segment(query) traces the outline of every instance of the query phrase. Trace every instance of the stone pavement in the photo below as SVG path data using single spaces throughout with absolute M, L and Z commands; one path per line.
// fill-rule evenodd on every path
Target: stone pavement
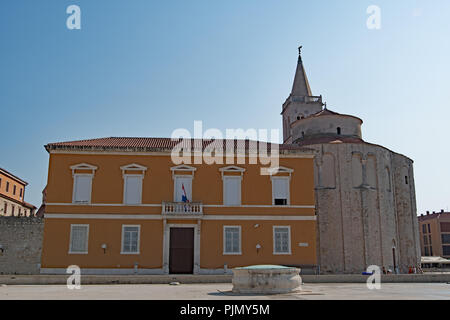
M 415 299 L 438 300 L 450 300 L 450 284 L 446 283 L 381 283 L 381 290 L 369 290 L 365 283 L 313 283 L 303 285 L 303 291 L 298 293 L 275 295 L 237 295 L 231 293 L 232 285 L 228 283 L 210 283 L 206 284 L 182 284 L 178 285 L 158 284 L 114 285 L 82 285 L 80 290 L 70 290 L 64 285 L 0 285 L 0 300 L 19 299 L 38 299 L 75 300 L 79 299 L 126 300 L 130 299 L 137 300 L 251 300 L 293 299 L 298 300 L 327 300 L 331 299 L 346 300 L 376 300 L 380 299 L 391 300 L 406 300 Z

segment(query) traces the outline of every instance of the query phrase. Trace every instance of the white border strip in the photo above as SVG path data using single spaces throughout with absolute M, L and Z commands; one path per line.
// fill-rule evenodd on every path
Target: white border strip
M 88 204 L 66 203 L 46 203 L 46 205 L 51 206 L 102 206 L 125 207 L 161 207 L 163 204 L 131 204 L 129 205 L 121 203 L 114 204 L 110 204 L 92 203 Z M 315 205 L 287 205 L 283 206 L 279 205 L 248 205 L 230 206 L 221 204 L 215 205 L 205 205 L 204 203 L 203 207 L 222 208 L 222 207 L 231 208 L 303 208 L 308 209 L 315 208 Z
M 210 215 L 188 216 L 184 217 L 177 215 L 178 216 L 158 215 L 137 215 L 131 214 L 127 215 L 121 214 L 83 214 L 45 213 L 45 218 L 62 219 L 121 219 L 125 220 L 129 219 L 140 220 L 151 220 L 174 219 L 178 219 L 183 218 L 193 220 L 191 219 L 214 220 L 281 220 L 304 221 L 316 221 L 316 216 L 299 216 L 293 215 L 289 216 L 283 215 L 285 216 L 251 215 Z

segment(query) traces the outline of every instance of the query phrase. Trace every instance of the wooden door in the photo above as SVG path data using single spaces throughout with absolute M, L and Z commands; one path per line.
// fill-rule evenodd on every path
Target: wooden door
M 174 274 L 193 274 L 194 244 L 194 228 L 170 228 L 170 239 L 169 262 L 169 273 Z

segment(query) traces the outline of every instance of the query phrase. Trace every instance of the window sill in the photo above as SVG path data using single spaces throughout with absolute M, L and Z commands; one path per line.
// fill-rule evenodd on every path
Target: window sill
M 139 252 L 120 252 L 121 255 L 138 255 L 141 253 Z
M 69 251 L 68 254 L 88 254 L 88 252 L 73 252 Z
M 292 255 L 292 253 L 290 252 L 284 252 L 280 253 L 276 252 L 273 252 L 273 255 Z
M 223 255 L 242 255 L 242 252 L 230 253 L 224 252 Z

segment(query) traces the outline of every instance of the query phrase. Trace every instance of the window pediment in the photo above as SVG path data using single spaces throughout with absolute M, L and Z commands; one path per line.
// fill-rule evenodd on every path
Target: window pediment
M 268 171 L 271 174 L 269 175 L 274 175 L 282 173 L 289 173 L 289 178 L 294 170 L 293 169 L 281 166 L 277 167 L 269 168 Z
M 227 166 L 219 169 L 220 173 L 221 171 L 222 178 L 224 177 L 224 173 L 240 173 L 241 178 L 246 169 L 244 168 L 239 167 L 235 166 Z
M 93 175 L 98 168 L 97 166 L 92 165 L 85 163 L 81 163 L 79 164 L 78 164 L 70 166 L 70 168 L 72 171 L 72 176 L 74 176 L 76 172 L 74 171 L 79 170 L 90 170 L 92 175 Z
M 133 171 L 134 174 L 139 174 L 144 175 L 146 170 L 147 170 L 147 167 L 134 163 L 126 165 L 120 167 L 120 168 L 122 171 L 123 176 L 125 177 L 127 171 Z
M 186 174 L 188 176 L 194 177 L 194 172 L 198 169 L 196 168 L 191 166 L 185 165 L 178 165 L 176 166 L 170 168 L 170 169 L 172 172 L 172 177 L 175 178 L 176 171 L 177 172 L 188 172 L 192 173 L 190 175 Z

